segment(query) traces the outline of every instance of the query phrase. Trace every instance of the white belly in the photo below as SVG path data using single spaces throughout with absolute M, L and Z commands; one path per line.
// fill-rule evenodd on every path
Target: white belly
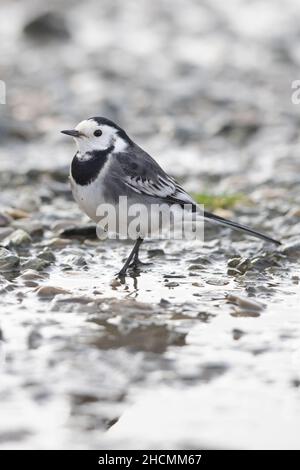
M 72 191 L 74 198 L 83 212 L 85 212 L 91 219 L 97 223 L 97 233 L 100 239 L 104 230 L 108 238 L 135 239 L 138 237 L 165 238 L 173 238 L 177 239 L 182 237 L 182 210 L 178 205 L 171 207 L 171 212 L 179 218 L 170 217 L 170 207 L 166 205 L 159 206 L 155 204 L 151 207 L 149 205 L 145 205 L 132 204 L 128 201 L 123 204 L 123 201 L 115 206 L 108 204 L 104 197 L 101 177 L 88 185 L 82 186 L 75 184 L 74 180 L 70 177 Z M 193 214 L 192 218 L 188 218 L 184 228 L 185 234 L 184 238 L 195 239 L 194 222 L 196 214 Z M 203 218 L 199 212 L 197 219 L 198 234 L 197 238 L 203 239 Z M 112 217 L 107 216 L 108 212 Z M 176 228 L 176 219 L 178 225 Z M 202 224 L 198 225 L 201 220 Z
M 78 204 L 82 211 L 86 213 L 92 220 L 97 221 L 96 213 L 99 205 L 105 203 L 101 181 L 97 180 L 87 185 L 83 186 L 77 185 L 74 181 L 70 175 L 71 186 L 72 192 L 75 200 Z

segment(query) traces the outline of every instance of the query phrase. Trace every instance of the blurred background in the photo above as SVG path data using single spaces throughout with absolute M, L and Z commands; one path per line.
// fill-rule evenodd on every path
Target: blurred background
M 249 162 L 255 180 L 269 176 L 274 161 L 283 166 L 282 159 L 289 150 L 284 146 L 297 139 L 299 107 L 291 103 L 291 83 L 298 78 L 300 56 L 299 33 L 299 9 L 297 1 L 285 0 L 283 9 L 281 1 L 252 1 L 234 0 L 226 4 L 220 1 L 161 1 L 153 5 L 146 1 L 92 1 L 82 3 L 74 1 L 53 2 L 50 10 L 36 1 L 4 1 L 1 16 L 1 78 L 7 84 L 7 104 L 1 108 L 1 133 L 2 139 L 1 168 L 46 167 L 69 164 L 70 147 L 58 133 L 60 129 L 70 126 L 89 116 L 102 115 L 117 121 L 139 142 L 172 167 L 173 172 L 180 174 L 184 172 L 202 174 L 208 171 L 217 175 L 241 174 Z
M 298 0 L 206 0 L 162 0 L 156 3 L 145 0 L 73 0 L 53 1 L 49 6 L 33 0 L 2 0 L 0 20 L 0 78 L 6 86 L 6 104 L 0 104 L 0 259 L 1 315 L 0 448 L 41 448 L 184 447 L 299 447 L 300 404 L 299 399 L 299 269 L 300 179 L 299 142 L 300 105 L 292 100 L 294 81 L 300 79 L 300 6 Z M 78 122 L 92 116 L 105 116 L 115 121 L 204 204 L 224 215 L 236 218 L 283 240 L 287 246 L 277 254 L 263 247 L 259 241 L 236 237 L 227 231 L 209 231 L 204 249 L 162 242 L 158 246 L 150 244 L 144 254 L 156 262 L 158 268 L 123 287 L 109 284 L 120 261 L 129 248 L 108 242 L 105 246 L 79 232 L 66 230 L 88 222 L 72 200 L 67 180 L 69 164 L 75 151 L 74 144 L 60 134 L 61 129 L 74 127 Z M 241 298 L 253 297 L 254 304 L 243 303 Z

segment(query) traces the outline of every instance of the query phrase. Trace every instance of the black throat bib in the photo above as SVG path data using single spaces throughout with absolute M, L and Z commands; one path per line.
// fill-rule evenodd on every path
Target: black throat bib
M 78 154 L 77 152 L 72 161 L 71 168 L 71 175 L 77 185 L 84 186 L 89 184 L 96 180 L 102 169 L 107 160 L 108 156 L 113 150 L 115 146 L 111 146 L 104 150 L 96 150 L 87 153 L 90 157 L 86 160 L 82 160 L 78 158 Z

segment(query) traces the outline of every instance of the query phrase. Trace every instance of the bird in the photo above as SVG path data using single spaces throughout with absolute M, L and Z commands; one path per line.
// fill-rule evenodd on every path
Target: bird
M 82 121 L 74 128 L 70 130 L 61 130 L 62 133 L 75 139 L 77 150 L 70 167 L 70 179 L 72 192 L 75 200 L 83 211 L 95 222 L 99 222 L 99 215 L 97 211 L 101 204 L 109 204 L 118 211 L 120 198 L 122 196 L 127 198 L 129 208 L 135 204 L 142 204 L 148 208 L 156 204 L 164 204 L 168 207 L 174 206 L 185 212 L 185 206 L 189 205 L 193 214 L 200 215 L 200 219 L 225 226 L 271 243 L 278 246 L 281 242 L 272 238 L 249 227 L 227 219 L 206 210 L 199 212 L 199 207 L 196 202 L 172 176 L 168 175 L 154 159 L 131 139 L 125 130 L 108 118 L 102 117 L 92 117 Z M 147 234 L 139 225 L 134 235 L 134 246 L 117 276 L 124 279 L 129 268 L 137 270 L 141 262 L 139 256 L 139 249 Z

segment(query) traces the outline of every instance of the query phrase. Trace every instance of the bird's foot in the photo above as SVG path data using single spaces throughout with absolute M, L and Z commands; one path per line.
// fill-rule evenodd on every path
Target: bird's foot
M 125 266 L 116 274 L 116 278 L 117 278 L 122 282 L 124 282 L 127 274 L 128 270 L 130 270 L 131 274 L 138 274 L 140 270 L 140 268 L 144 266 L 148 266 L 154 264 L 151 262 L 143 262 L 138 258 L 134 258 L 134 259 L 129 265 Z
M 116 279 L 118 279 L 119 280 L 121 284 L 125 284 L 126 280 L 126 276 L 127 278 L 128 276 L 135 279 L 140 276 L 140 270 L 136 267 L 132 267 L 128 266 L 128 269 L 124 270 L 122 268 L 120 272 L 116 274 Z

